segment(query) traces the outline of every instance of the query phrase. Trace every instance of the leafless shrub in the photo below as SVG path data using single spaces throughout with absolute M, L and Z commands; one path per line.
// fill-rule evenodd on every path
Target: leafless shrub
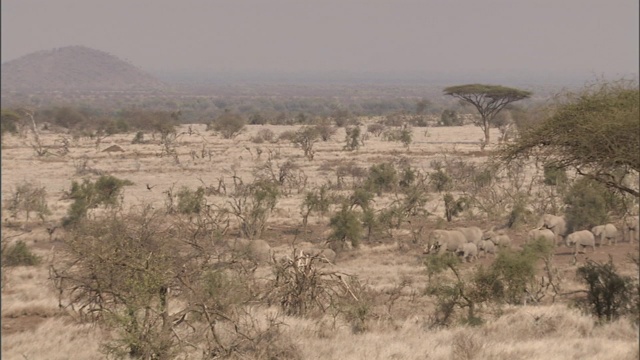
M 24 212 L 26 221 L 30 221 L 30 213 L 35 212 L 40 220 L 44 221 L 46 216 L 51 214 L 46 199 L 46 188 L 33 182 L 24 182 L 21 184 L 16 186 L 14 190 L 6 201 L 4 205 L 14 218 L 17 218 L 19 213 Z
M 303 252 L 292 249 L 291 256 L 272 262 L 275 278 L 269 286 L 268 302 L 278 303 L 285 313 L 289 315 L 300 316 L 309 315 L 315 313 L 324 313 L 330 310 L 345 317 L 345 319 L 353 324 L 355 332 L 365 331 L 366 327 L 365 321 L 370 315 L 370 304 L 363 285 L 354 277 L 335 271 L 329 271 L 318 265 L 323 261 L 321 253 L 314 256 L 307 255 Z

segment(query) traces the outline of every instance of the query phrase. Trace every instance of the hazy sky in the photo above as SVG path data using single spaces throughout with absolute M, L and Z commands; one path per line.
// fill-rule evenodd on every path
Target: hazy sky
M 598 76 L 637 74 L 639 65 L 639 9 L 638 0 L 371 0 L 89 0 L 2 0 L 1 5 L 1 61 L 5 62 L 35 51 L 71 45 L 82 45 L 108 52 L 145 70 L 181 70 L 225 72 L 326 72 L 335 71 L 389 73 L 462 73 L 587 74 Z

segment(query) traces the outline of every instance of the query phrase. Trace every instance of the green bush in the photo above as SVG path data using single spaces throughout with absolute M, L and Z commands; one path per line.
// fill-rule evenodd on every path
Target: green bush
M 634 286 L 632 278 L 619 275 L 610 257 L 608 262 L 603 264 L 590 260 L 584 265 L 577 269 L 577 277 L 588 286 L 586 298 L 578 302 L 580 306 L 596 316 L 601 320 L 611 321 L 626 313 L 634 311 L 633 305 L 638 309 L 638 304 L 633 304 L 632 300 L 633 296 Z M 637 283 L 634 289 L 638 290 Z
M 555 186 L 567 183 L 567 178 L 566 169 L 552 164 L 545 164 L 543 168 L 544 180 L 545 185 Z
M 440 192 L 446 191 L 452 189 L 453 185 L 453 181 L 451 177 L 441 169 L 439 169 L 429 174 L 429 177 L 434 190 Z
M 246 123 L 245 119 L 241 116 L 231 112 L 227 111 L 220 116 L 210 124 L 209 128 L 219 133 L 226 139 L 230 139 L 234 138 L 238 135 L 244 130 Z
M 462 117 L 459 116 L 455 110 L 454 110 L 447 109 L 442 112 L 440 119 L 439 125 L 442 126 L 459 126 L 463 125 L 463 121 Z
M 590 229 L 594 226 L 606 223 L 608 222 L 610 213 L 617 214 L 624 206 L 623 201 L 619 195 L 611 190 L 601 183 L 592 180 L 588 178 L 582 177 L 574 182 L 569 189 L 564 199 L 566 205 L 565 216 L 567 223 L 567 230 L 570 232 L 583 229 Z
M 358 247 L 362 235 L 363 229 L 358 214 L 346 204 L 343 204 L 340 210 L 330 218 L 330 225 L 332 232 L 329 238 L 333 246 L 334 250 L 341 250 L 346 242 L 346 241 L 350 241 L 353 247 Z
M 95 208 L 101 205 L 105 207 L 113 207 L 118 206 L 124 186 L 133 185 L 131 181 L 124 179 L 119 179 L 110 175 L 103 175 L 94 182 L 85 178 L 81 184 L 73 180 L 69 193 L 69 197 L 74 200 L 67 212 L 67 216 L 63 221 L 64 226 L 70 225 L 85 217 L 90 209 Z
M 132 144 L 143 144 L 144 142 L 144 132 L 142 131 L 138 131 L 134 137 L 132 141 Z
M 31 251 L 23 241 L 18 241 L 12 245 L 7 246 L 2 252 L 2 260 L 3 266 L 31 266 L 38 265 L 41 261 L 40 257 L 32 253 Z
M 376 193 L 379 195 L 386 191 L 390 191 L 394 190 L 398 182 L 398 174 L 393 164 L 389 163 L 382 163 L 380 164 L 372 165 L 369 169 L 369 173 L 367 178 L 365 181 L 365 186 L 368 190 Z
M 192 190 L 186 187 L 182 187 L 180 191 L 176 194 L 178 199 L 178 211 L 183 214 L 196 214 L 200 213 L 203 207 L 205 202 L 204 195 L 205 193 L 204 188 L 200 187 L 195 191 Z
M 346 145 L 345 143 L 344 149 L 351 151 L 357 150 L 361 146 L 364 144 L 361 138 L 361 129 L 357 125 L 352 127 L 348 127 L 344 130 L 346 131 L 345 139 Z

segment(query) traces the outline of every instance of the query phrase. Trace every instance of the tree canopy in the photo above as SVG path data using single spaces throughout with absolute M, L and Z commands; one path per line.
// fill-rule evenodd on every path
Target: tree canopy
M 502 158 L 506 161 L 532 156 L 554 166 L 575 169 L 579 174 L 600 182 L 612 188 L 640 197 L 637 180 L 629 181 L 629 175 L 637 176 L 640 171 L 640 94 L 637 82 L 621 80 L 614 82 L 601 82 L 587 87 L 576 93 L 567 93 L 549 117 L 537 125 L 523 132 L 515 143 L 507 145 L 502 151 Z
M 479 112 L 481 119 L 478 124 L 484 132 L 486 145 L 490 142 L 490 136 L 489 132 L 492 122 L 495 117 L 504 107 L 513 102 L 528 98 L 532 92 L 498 85 L 474 84 L 463 85 L 448 87 L 443 90 L 445 95 L 449 95 L 460 99 L 473 105 Z

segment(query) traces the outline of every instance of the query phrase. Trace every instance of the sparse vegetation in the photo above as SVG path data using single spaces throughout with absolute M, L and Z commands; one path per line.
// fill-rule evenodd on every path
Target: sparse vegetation
M 32 156 L 32 149 L 17 137 L 6 137 L 3 152 L 3 180 L 8 182 L 6 195 L 21 184 L 25 168 L 37 175 L 52 213 L 42 222 L 23 222 L 25 211 L 3 219 L 3 256 L 9 245 L 23 241 L 27 250 L 43 259 L 36 265 L 3 268 L 3 356 L 53 359 L 71 345 L 92 354 L 78 358 L 262 358 L 293 359 L 362 357 L 366 349 L 386 358 L 491 358 L 582 357 L 603 359 L 636 358 L 635 268 L 624 256 L 635 251 L 635 243 L 623 241 L 584 256 L 599 263 L 610 252 L 619 276 L 631 278 L 629 300 L 613 321 L 598 321 L 587 303 L 579 303 L 584 313 L 571 306 L 575 298 L 586 299 L 588 285 L 579 277 L 565 276 L 574 271 L 559 247 L 551 257 L 542 243 L 523 243 L 543 212 L 566 215 L 564 199 L 577 183 L 569 171 L 559 185 L 545 184 L 545 162 L 520 161 L 496 167 L 489 152 L 480 154 L 475 143 L 457 141 L 456 135 L 473 127 L 441 128 L 413 132 L 410 153 L 368 131 L 369 124 L 435 124 L 445 104 L 434 103 L 417 116 L 397 109 L 375 119 L 362 117 L 360 112 L 335 113 L 342 125 L 367 128 L 367 146 L 353 153 L 343 152 L 343 139 L 315 139 L 313 161 L 306 161 L 290 141 L 302 129 L 325 127 L 336 118 L 314 114 L 315 108 L 285 108 L 272 112 L 227 99 L 202 97 L 198 106 L 208 111 L 207 119 L 221 115 L 226 107 L 239 114 L 261 114 L 260 125 L 245 126 L 245 135 L 236 137 L 233 146 L 204 134 L 205 124 L 178 125 L 162 140 L 159 130 L 131 127 L 126 134 L 112 133 L 108 140 L 126 149 L 123 153 L 104 154 L 95 150 L 96 128 L 68 139 L 71 156 Z M 467 263 L 448 253 L 442 258 L 421 253 L 432 230 L 474 225 L 484 230 L 501 227 L 513 239 L 512 247 Z M 621 216 L 636 205 L 630 196 L 603 197 L 609 205 L 607 220 L 620 225 Z M 36 112 L 42 144 L 57 144 L 49 150 L 58 153 L 60 129 L 46 121 Z M 168 121 L 184 122 L 197 114 L 180 100 L 165 106 L 181 108 L 181 114 L 163 113 Z M 71 226 L 56 230 L 63 215 L 70 219 L 78 197 L 87 205 Z M 571 206 L 588 206 L 591 191 L 586 188 L 571 195 Z M 120 187 L 112 180 L 95 187 L 106 174 L 129 178 L 136 186 Z M 158 153 L 158 146 L 182 157 L 176 166 Z M 446 104 L 466 120 L 472 118 L 464 106 Z M 130 143 L 137 130 L 145 133 L 143 143 Z M 90 331 L 77 332 L 83 325 L 75 319 L 93 324 Z M 52 277 L 54 288 L 36 286 Z M 420 265 L 424 261 L 442 263 L 428 265 L 426 274 Z M 144 118 L 152 111 L 139 109 L 140 120 Z M 26 335 L 31 348 L 20 345 Z M 104 134 L 116 123 L 105 123 Z M 416 101 L 406 100 L 414 112 Z M 584 356 L 578 345 L 592 352 Z M 10 213 L 6 196 L 3 211 Z M 312 104 L 302 96 L 299 103 Z M 269 251 L 257 253 L 261 245 Z M 287 127 L 267 125 L 276 122 Z

